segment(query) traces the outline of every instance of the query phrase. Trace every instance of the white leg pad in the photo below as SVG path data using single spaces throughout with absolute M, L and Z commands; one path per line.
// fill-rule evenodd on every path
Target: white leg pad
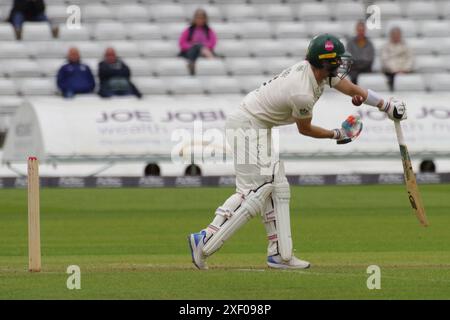
M 240 205 L 244 199 L 244 195 L 240 193 L 235 193 L 226 200 L 222 206 L 218 207 L 216 211 L 214 220 L 210 223 L 206 229 L 207 233 L 207 237 L 219 230 L 221 225 L 228 219 L 232 216 L 234 212 Z
M 264 207 L 266 199 L 273 191 L 273 183 L 266 183 L 254 191 L 251 191 L 245 198 L 245 199 L 232 215 L 230 218 L 225 221 L 218 231 L 213 234 L 207 241 L 203 248 L 203 252 L 205 256 L 209 256 L 218 250 L 224 243 L 227 240 L 241 227 L 248 221 L 262 211 Z
M 268 243 L 267 254 L 269 256 L 271 256 L 279 254 L 278 247 L 278 234 L 276 226 L 275 215 L 273 205 L 272 196 L 269 196 L 266 200 L 265 210 L 262 213 L 262 217 L 263 221 L 266 231 Z
M 290 202 L 290 187 L 284 172 L 284 164 L 280 161 L 278 164 L 278 170 L 274 174 L 274 189 L 272 195 L 274 205 L 275 217 L 278 240 L 278 248 L 281 258 L 285 261 L 290 261 L 292 257 L 292 249 L 293 251 L 292 242 L 290 220 L 289 204 Z

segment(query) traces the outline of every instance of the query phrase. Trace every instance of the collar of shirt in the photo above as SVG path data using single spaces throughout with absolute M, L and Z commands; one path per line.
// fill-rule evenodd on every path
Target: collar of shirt
M 316 79 L 313 72 L 312 67 L 308 61 L 307 65 L 308 71 L 308 75 L 313 87 L 314 95 L 314 96 L 317 100 L 319 98 L 323 91 L 324 86 L 324 82 L 322 81 L 323 82 L 319 84 Z

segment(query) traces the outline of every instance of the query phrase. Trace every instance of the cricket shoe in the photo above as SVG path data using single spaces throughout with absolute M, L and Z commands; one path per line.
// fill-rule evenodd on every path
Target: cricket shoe
M 204 240 L 206 236 L 206 232 L 204 231 L 199 232 L 201 233 L 194 233 L 189 235 L 188 238 L 192 259 L 192 261 L 197 268 L 203 270 L 209 269 L 206 263 L 206 258 L 203 253 L 202 251 L 204 246 Z
M 294 256 L 292 256 L 291 260 L 287 262 L 282 260 L 280 255 L 278 253 L 277 255 L 269 256 L 267 259 L 267 264 L 270 268 L 281 269 L 306 269 L 310 267 L 310 263 L 299 259 Z

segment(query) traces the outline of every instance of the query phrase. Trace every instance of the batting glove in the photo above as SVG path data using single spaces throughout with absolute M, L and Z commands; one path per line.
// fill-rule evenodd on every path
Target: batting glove
M 350 115 L 342 124 L 341 128 L 333 130 L 334 134 L 333 138 L 337 140 L 337 144 L 346 144 L 352 141 L 358 137 L 362 130 L 363 126 L 361 119 L 358 115 Z
M 388 101 L 384 101 L 383 106 L 379 110 L 385 112 L 388 116 L 389 119 L 396 121 L 401 121 L 407 119 L 407 115 L 406 104 L 404 101 L 398 100 L 395 98 L 391 97 Z

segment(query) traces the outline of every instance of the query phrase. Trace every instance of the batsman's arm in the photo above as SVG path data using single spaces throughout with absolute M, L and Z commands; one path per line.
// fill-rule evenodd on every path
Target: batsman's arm
M 306 118 L 302 119 L 296 119 L 296 123 L 299 133 L 303 135 L 315 138 L 324 139 L 326 138 L 331 139 L 335 138 L 335 134 L 334 130 L 328 130 L 321 127 L 312 125 L 312 118 Z
M 382 108 L 384 104 L 384 99 L 375 92 L 371 90 L 367 90 L 359 86 L 354 84 L 350 81 L 348 79 L 344 78 L 335 85 L 334 88 L 342 93 L 352 97 L 359 96 L 363 99 L 360 103 L 364 103 L 375 107 Z
M 352 101 L 354 105 L 358 106 L 363 103 L 371 106 L 376 107 L 381 111 L 386 113 L 391 120 L 405 120 L 407 117 L 406 109 L 406 105 L 403 101 L 392 98 L 384 100 L 379 94 L 374 91 L 370 89 L 365 89 L 359 86 L 354 84 L 349 80 L 344 78 L 335 85 L 334 88 L 339 91 L 343 93 L 352 97 Z

